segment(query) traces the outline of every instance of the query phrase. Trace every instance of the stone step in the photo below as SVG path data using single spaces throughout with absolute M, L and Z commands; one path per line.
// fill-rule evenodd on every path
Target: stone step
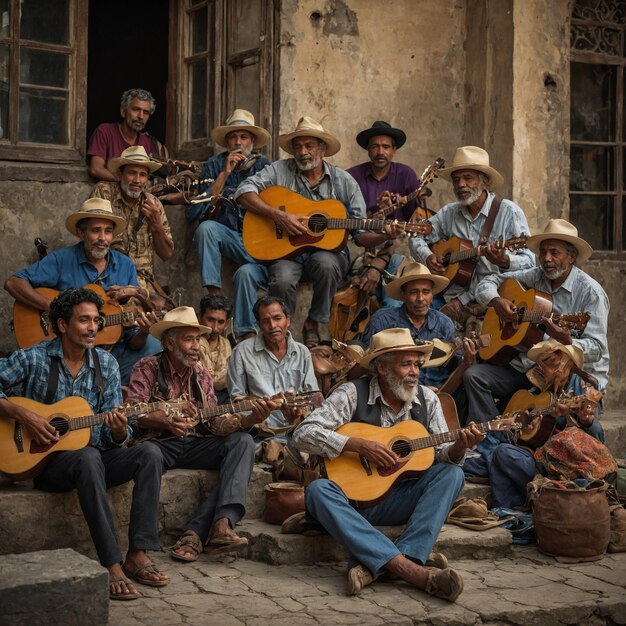
M 293 565 L 323 562 L 342 561 L 348 559 L 348 555 L 344 548 L 327 535 L 311 537 L 293 534 L 282 534 L 278 525 L 269 524 L 260 520 L 243 520 L 237 527 L 238 534 L 248 538 L 249 548 L 245 554 L 246 558 L 275 565 Z M 510 552 L 512 544 L 511 534 L 507 530 L 495 528 L 484 531 L 474 531 L 449 524 L 445 524 L 438 538 L 435 549 L 445 553 L 449 559 L 490 559 L 506 557 Z M 379 527 L 387 536 L 394 539 L 402 533 L 403 526 Z
M 626 411 L 621 409 L 617 410 L 606 411 L 603 416 L 601 421 L 605 434 L 605 443 L 612 453 L 617 458 L 622 458 L 626 457 Z

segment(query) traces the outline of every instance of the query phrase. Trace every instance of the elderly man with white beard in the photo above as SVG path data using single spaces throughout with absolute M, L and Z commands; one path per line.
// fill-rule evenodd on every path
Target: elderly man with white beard
M 447 268 L 441 255 L 435 254 L 431 248 L 434 243 L 454 237 L 470 241 L 473 247 L 483 243 L 491 244 L 480 252 L 471 280 L 465 288 L 453 281 L 443 295 L 446 304 L 439 309 L 462 327 L 470 316 L 482 313 L 480 306 L 476 304 L 476 287 L 484 277 L 494 274 L 498 275 L 533 267 L 534 261 L 532 253 L 523 249 L 511 251 L 496 248 L 493 243 L 499 239 L 505 240 L 531 234 L 523 210 L 510 200 L 498 198 L 493 191 L 504 184 L 503 176 L 490 165 L 489 155 L 484 149 L 473 146 L 465 146 L 457 149 L 451 167 L 441 170 L 440 175 L 450 177 L 457 201 L 444 206 L 429 220 L 433 225 L 432 231 L 428 236 L 412 238 L 409 245 L 413 258 L 427 266 L 433 274 L 444 275 Z

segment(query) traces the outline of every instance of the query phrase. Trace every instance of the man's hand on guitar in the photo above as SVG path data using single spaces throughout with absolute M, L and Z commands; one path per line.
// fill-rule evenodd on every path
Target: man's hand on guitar
M 124 413 L 119 410 L 114 410 L 107 413 L 104 418 L 104 422 L 111 430 L 113 440 L 117 442 L 123 441 L 127 435 L 127 418 Z
M 269 398 L 251 398 L 253 405 L 251 412 L 241 417 L 241 426 L 246 429 L 262 422 L 267 419 L 272 411 L 280 407 L 281 404 Z
M 274 213 L 273 218 L 278 227 L 282 230 L 284 234 L 291 236 L 301 235 L 307 233 L 307 218 L 304 216 L 300 216 L 287 213 L 283 211 L 276 210 Z
M 449 458 L 453 461 L 460 460 L 467 449 L 473 448 L 485 438 L 485 435 L 479 431 L 474 422 L 470 422 L 467 427 L 462 429 L 460 432 L 460 438 L 448 449 Z
M 541 323 L 545 328 L 546 334 L 555 339 L 564 345 L 572 345 L 572 337 L 569 329 L 555 324 L 552 320 L 547 317 L 543 317 Z
M 472 339 L 468 337 L 463 337 L 463 362 L 467 367 L 471 366 L 475 361 L 478 353 L 479 347 L 479 341 L 476 339 Z
M 389 240 L 394 240 L 401 236 L 405 231 L 405 222 L 398 222 L 398 220 L 393 220 L 387 223 L 386 223 L 383 230 L 383 234 L 387 236 Z
M 442 256 L 431 254 L 426 260 L 426 264 L 430 271 L 434 274 L 441 275 L 445 275 L 445 267 L 443 263 L 444 260 Z
M 19 419 L 20 423 L 29 431 L 36 443 L 43 446 L 51 445 L 59 440 L 59 436 L 55 428 L 41 416 L 24 408 Z
M 496 247 L 493 243 L 488 245 L 482 250 L 482 254 L 485 256 L 487 260 L 501 268 L 506 269 L 510 268 L 510 260 L 506 248 L 502 247 Z
M 365 457 L 369 461 L 383 468 L 388 468 L 393 466 L 399 461 L 399 457 L 385 445 L 379 442 L 354 437 L 350 437 L 344 447 L 344 451 L 355 452 L 361 456 Z
M 494 309 L 500 319 L 506 322 L 511 322 L 517 319 L 517 310 L 513 302 L 501 297 L 496 297 L 489 303 Z

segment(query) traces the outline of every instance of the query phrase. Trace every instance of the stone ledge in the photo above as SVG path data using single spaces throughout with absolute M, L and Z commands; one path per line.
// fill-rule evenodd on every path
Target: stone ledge
M 108 620 L 109 596 L 107 571 L 96 562 L 70 549 L 30 552 L 25 554 L 0 556 L 0 605 L 2 609 L 0 625 L 15 626 L 47 626 L 51 624 L 62 624 L 66 626 L 77 626 L 106 624 Z

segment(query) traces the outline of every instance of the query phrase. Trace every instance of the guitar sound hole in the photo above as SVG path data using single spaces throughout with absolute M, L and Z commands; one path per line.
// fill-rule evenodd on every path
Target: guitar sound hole
M 411 451 L 409 444 L 406 440 L 397 440 L 392 445 L 392 451 L 396 453 L 401 459 L 409 455 Z
M 55 417 L 49 422 L 55 429 L 60 436 L 64 435 L 68 432 L 69 428 L 68 422 L 65 418 L 59 417 Z
M 442 265 L 447 268 L 450 264 L 450 253 L 448 253 L 443 257 L 442 261 Z
M 315 214 L 310 216 L 308 220 L 308 226 L 310 231 L 314 233 L 321 233 L 327 229 L 328 221 L 326 216 L 319 214 Z

